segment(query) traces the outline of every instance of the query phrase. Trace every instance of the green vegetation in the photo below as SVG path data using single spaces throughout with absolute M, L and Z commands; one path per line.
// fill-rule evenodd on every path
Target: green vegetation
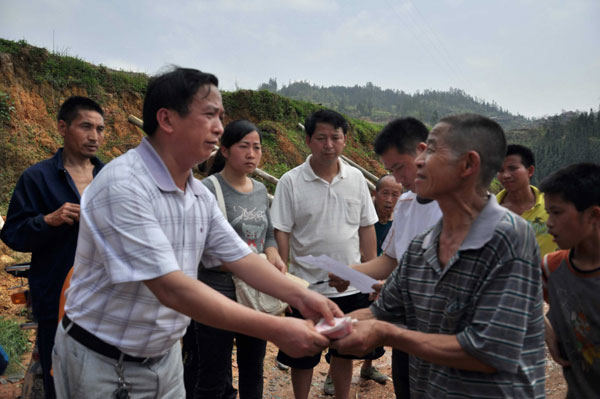
M 56 54 L 29 45 L 24 41 L 16 42 L 0 39 L 0 52 L 10 54 L 16 74 L 25 78 L 18 82 L 0 82 L 0 90 L 12 92 L 12 85 L 18 85 L 20 90 L 31 91 L 42 97 L 48 112 L 47 119 L 42 123 L 29 117 L 31 110 L 20 109 L 25 104 L 18 103 L 16 112 L 12 113 L 10 126 L 0 123 L 0 213 L 5 215 L 12 192 L 17 180 L 26 167 L 49 157 L 61 142 L 60 137 L 54 129 L 55 124 L 53 120 L 61 99 L 70 94 L 83 92 L 97 100 L 109 111 L 105 118 L 108 134 L 98 156 L 107 163 L 116 155 L 124 152 L 139 142 L 139 136 L 129 132 L 125 134 L 122 121 L 126 115 L 119 114 L 126 102 L 129 108 L 138 109 L 137 115 L 141 114 L 142 100 L 148 80 L 146 75 L 111 70 L 103 66 L 96 66 L 76 57 L 64 53 Z M 227 121 L 243 118 L 251 120 L 265 133 L 264 142 L 265 151 L 263 168 L 278 178 L 286 171 L 302 162 L 308 154 L 304 132 L 299 126 L 312 112 L 321 109 L 323 105 L 292 99 L 267 91 L 240 90 L 235 92 L 222 92 Z M 371 143 L 379 127 L 369 122 L 350 118 L 350 141 L 345 153 L 377 175 L 384 172 L 368 161 L 373 158 Z M 10 106 L 10 98 L 3 96 L 0 102 Z M 129 91 L 134 96 L 126 96 Z
M 446 92 L 426 91 L 410 95 L 398 90 L 384 90 L 370 83 L 363 86 L 345 87 L 337 86 L 326 88 L 303 82 L 294 83 L 278 89 L 276 80 L 272 79 L 258 91 L 244 90 L 222 93 L 227 121 L 243 118 L 251 120 L 264 132 L 264 170 L 277 177 L 302 162 L 308 154 L 303 130 L 299 126 L 310 113 L 325 107 L 336 109 L 349 117 L 350 129 L 348 143 L 344 153 L 353 160 L 377 175 L 385 173 L 373 153 L 371 145 L 382 124 L 394 117 L 411 115 L 432 124 L 448 113 L 475 112 L 494 118 L 505 126 L 509 143 L 520 143 L 533 148 L 538 165 L 534 183 L 558 168 L 574 162 L 589 161 L 600 162 L 600 113 L 570 113 L 542 120 L 533 121 L 509 113 L 497 105 L 469 96 L 460 90 L 452 89 Z M 56 54 L 29 45 L 24 41 L 16 42 L 0 39 L 0 53 L 10 54 L 18 80 L 19 89 L 41 95 L 48 111 L 47 119 L 42 122 L 30 117 L 32 111 L 21 109 L 23 103 L 10 96 L 14 82 L 0 81 L 0 213 L 5 214 L 14 185 L 25 168 L 48 157 L 61 143 L 60 137 L 54 130 L 54 120 L 59 100 L 72 93 L 84 92 L 98 100 L 110 111 L 105 118 L 108 133 L 104 147 L 99 151 L 100 159 L 106 161 L 136 145 L 140 137 L 122 125 L 126 108 L 141 114 L 142 100 L 148 80 L 147 75 L 112 70 L 104 66 L 95 66 L 75 56 Z M 267 184 L 271 192 L 274 188 Z
M 31 51 L 33 57 L 42 60 L 41 64 L 35 65 L 39 68 L 32 70 L 32 76 L 36 83 L 49 82 L 55 89 L 60 90 L 75 86 L 85 88 L 89 96 L 101 98 L 107 93 L 117 93 L 125 91 L 144 92 L 147 84 L 148 77 L 143 74 L 111 70 L 103 66 L 98 67 L 88 63 L 76 57 L 51 55 L 45 49 L 36 49 Z
M 2 39 L 0 37 L 0 53 L 19 54 L 21 51 L 29 46 L 25 40 L 21 40 L 16 42 L 8 40 Z
M 11 115 L 15 110 L 14 104 L 10 98 L 10 94 L 0 91 L 0 125 L 8 125 L 11 120 Z
M 20 362 L 20 358 L 29 348 L 30 344 L 26 332 L 20 329 L 19 322 L 5 317 L 0 317 L 0 344 L 8 355 L 10 360 L 8 368 L 5 373 L 5 374 L 9 375 L 19 370 L 19 368 L 24 368 L 23 364 Z
M 321 108 L 321 106 L 303 101 L 298 101 L 279 96 L 264 90 L 261 91 L 239 90 L 235 92 L 223 92 L 223 105 L 228 115 L 235 119 L 242 118 L 250 119 L 256 121 L 268 120 L 278 122 L 289 124 L 294 124 L 298 122 L 303 122 L 306 117 L 311 113 Z
M 30 46 L 24 41 L 14 42 L 0 38 L 0 52 L 5 52 L 11 54 L 19 54 L 26 57 L 30 75 L 36 83 L 41 84 L 45 82 L 49 84 L 56 90 L 62 90 L 73 87 L 83 87 L 90 96 L 102 100 L 107 93 L 120 93 L 126 91 L 144 93 L 149 78 L 146 74 L 112 70 L 104 66 L 96 66 L 84 61 L 78 57 L 65 54 L 59 54 L 49 53 L 46 49 Z
M 595 113 L 591 109 L 590 112 L 578 113 L 572 113 L 567 116 L 555 116 L 548 119 L 544 122 L 535 140 L 531 143 L 536 159 L 536 169 L 534 182 L 538 183 L 541 179 L 554 171 L 570 164 L 581 162 L 591 162 L 600 163 L 600 112 Z
M 451 88 L 447 91 L 427 90 L 413 94 L 408 94 L 400 90 L 384 90 L 368 81 L 364 86 L 356 85 L 352 87 L 337 86 L 325 87 L 314 85 L 307 82 L 295 82 L 277 89 L 277 79 L 271 78 L 268 83 L 264 83 L 259 86 L 259 90 L 267 90 L 290 98 L 318 103 L 356 118 L 366 118 L 373 121 L 383 123 L 400 116 L 413 116 L 427 123 L 434 124 L 442 117 L 451 114 L 470 112 L 485 115 L 496 120 L 506 129 L 531 127 L 535 122 L 518 115 L 514 115 L 505 110 L 494 102 L 490 102 L 471 96 L 459 89 Z

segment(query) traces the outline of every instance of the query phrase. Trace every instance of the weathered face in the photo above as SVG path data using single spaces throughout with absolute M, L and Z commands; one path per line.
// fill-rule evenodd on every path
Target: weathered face
M 440 123 L 435 126 L 428 135 L 427 143 L 427 147 L 416 159 L 417 170 L 415 182 L 415 188 L 416 192 L 420 197 L 432 199 L 437 199 L 455 190 L 459 181 L 459 167 L 457 158 L 445 141 L 445 137 L 448 133 L 450 126 L 444 123 Z
M 89 110 L 80 110 L 74 120 L 69 125 L 63 120 L 58 121 L 58 129 L 64 140 L 65 151 L 73 155 L 84 158 L 90 158 L 96 155 L 98 148 L 103 144 L 105 127 L 103 118 L 98 112 Z
M 535 168 L 531 165 L 528 169 L 523 165 L 521 156 L 514 154 L 506 157 L 497 175 L 498 179 L 504 188 L 509 192 L 514 191 L 528 187 Z
M 374 202 L 378 215 L 389 215 L 393 210 L 402 192 L 402 186 L 396 182 L 394 177 L 390 176 L 381 181 L 379 190 L 375 192 Z
M 326 164 L 336 162 L 342 153 L 346 143 L 346 138 L 341 127 L 335 129 L 332 125 L 325 123 L 317 123 L 314 131 L 312 137 L 306 137 L 306 145 L 310 148 L 312 155 L 312 161 L 321 164 Z
M 544 193 L 545 207 L 548 214 L 547 225 L 549 233 L 554 237 L 553 241 L 562 249 L 568 249 L 573 247 L 580 242 L 582 238 L 590 235 L 593 228 L 593 224 L 590 218 L 591 208 L 582 212 L 577 211 L 573 203 L 565 201 L 559 194 L 552 194 Z
M 399 153 L 396 148 L 390 148 L 381 155 L 381 160 L 387 170 L 394 176 L 395 180 L 408 190 L 414 191 L 414 180 L 416 176 L 417 168 L 415 162 L 416 156 Z
M 258 132 L 254 131 L 247 134 L 242 139 L 234 144 L 229 148 L 222 148 L 223 155 L 227 160 L 227 167 L 239 173 L 249 174 L 254 172 L 260 161 L 262 154 L 262 148 Z
M 182 116 L 176 112 L 172 112 L 172 118 L 173 134 L 177 136 L 173 143 L 177 147 L 177 151 L 181 156 L 181 160 L 192 165 L 202 162 L 208 158 L 215 147 L 223 131 L 222 119 L 224 115 L 224 111 L 220 92 L 216 86 L 210 86 L 200 87 L 189 107 L 188 115 Z

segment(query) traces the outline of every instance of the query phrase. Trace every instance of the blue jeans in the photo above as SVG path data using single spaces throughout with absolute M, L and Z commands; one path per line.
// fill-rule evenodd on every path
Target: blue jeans
M 263 388 L 263 362 L 266 351 L 266 341 L 241 334 L 215 328 L 192 321 L 183 339 L 184 382 L 188 399 L 236 399 L 236 391 L 232 385 L 232 354 L 234 338 L 236 343 L 238 368 L 239 372 L 239 391 L 240 399 L 257 399 L 262 398 Z

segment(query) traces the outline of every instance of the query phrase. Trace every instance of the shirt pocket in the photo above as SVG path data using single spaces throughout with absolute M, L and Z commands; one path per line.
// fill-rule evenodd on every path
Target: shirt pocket
M 360 201 L 352 199 L 346 199 L 345 204 L 346 220 L 349 225 L 360 225 L 361 205 Z
M 455 334 L 463 330 L 467 326 L 471 316 L 472 310 L 470 301 L 466 300 L 463 298 L 456 298 L 449 302 L 445 309 L 443 314 L 442 329 L 441 333 Z

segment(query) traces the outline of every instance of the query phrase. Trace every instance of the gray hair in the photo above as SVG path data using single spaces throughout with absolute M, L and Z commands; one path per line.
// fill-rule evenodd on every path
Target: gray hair
M 440 123 L 448 124 L 450 127 L 444 139 L 452 151 L 459 156 L 471 151 L 475 151 L 479 154 L 481 161 L 480 184 L 484 187 L 488 187 L 500 168 L 505 158 L 507 145 L 505 135 L 501 126 L 496 122 L 486 117 L 475 114 L 461 114 L 446 117 L 440 120 Z
M 393 175 L 391 174 L 386 174 L 379 178 L 375 186 L 375 191 L 378 192 L 379 192 L 384 181 L 389 178 L 392 178 L 395 183 L 396 181 Z

